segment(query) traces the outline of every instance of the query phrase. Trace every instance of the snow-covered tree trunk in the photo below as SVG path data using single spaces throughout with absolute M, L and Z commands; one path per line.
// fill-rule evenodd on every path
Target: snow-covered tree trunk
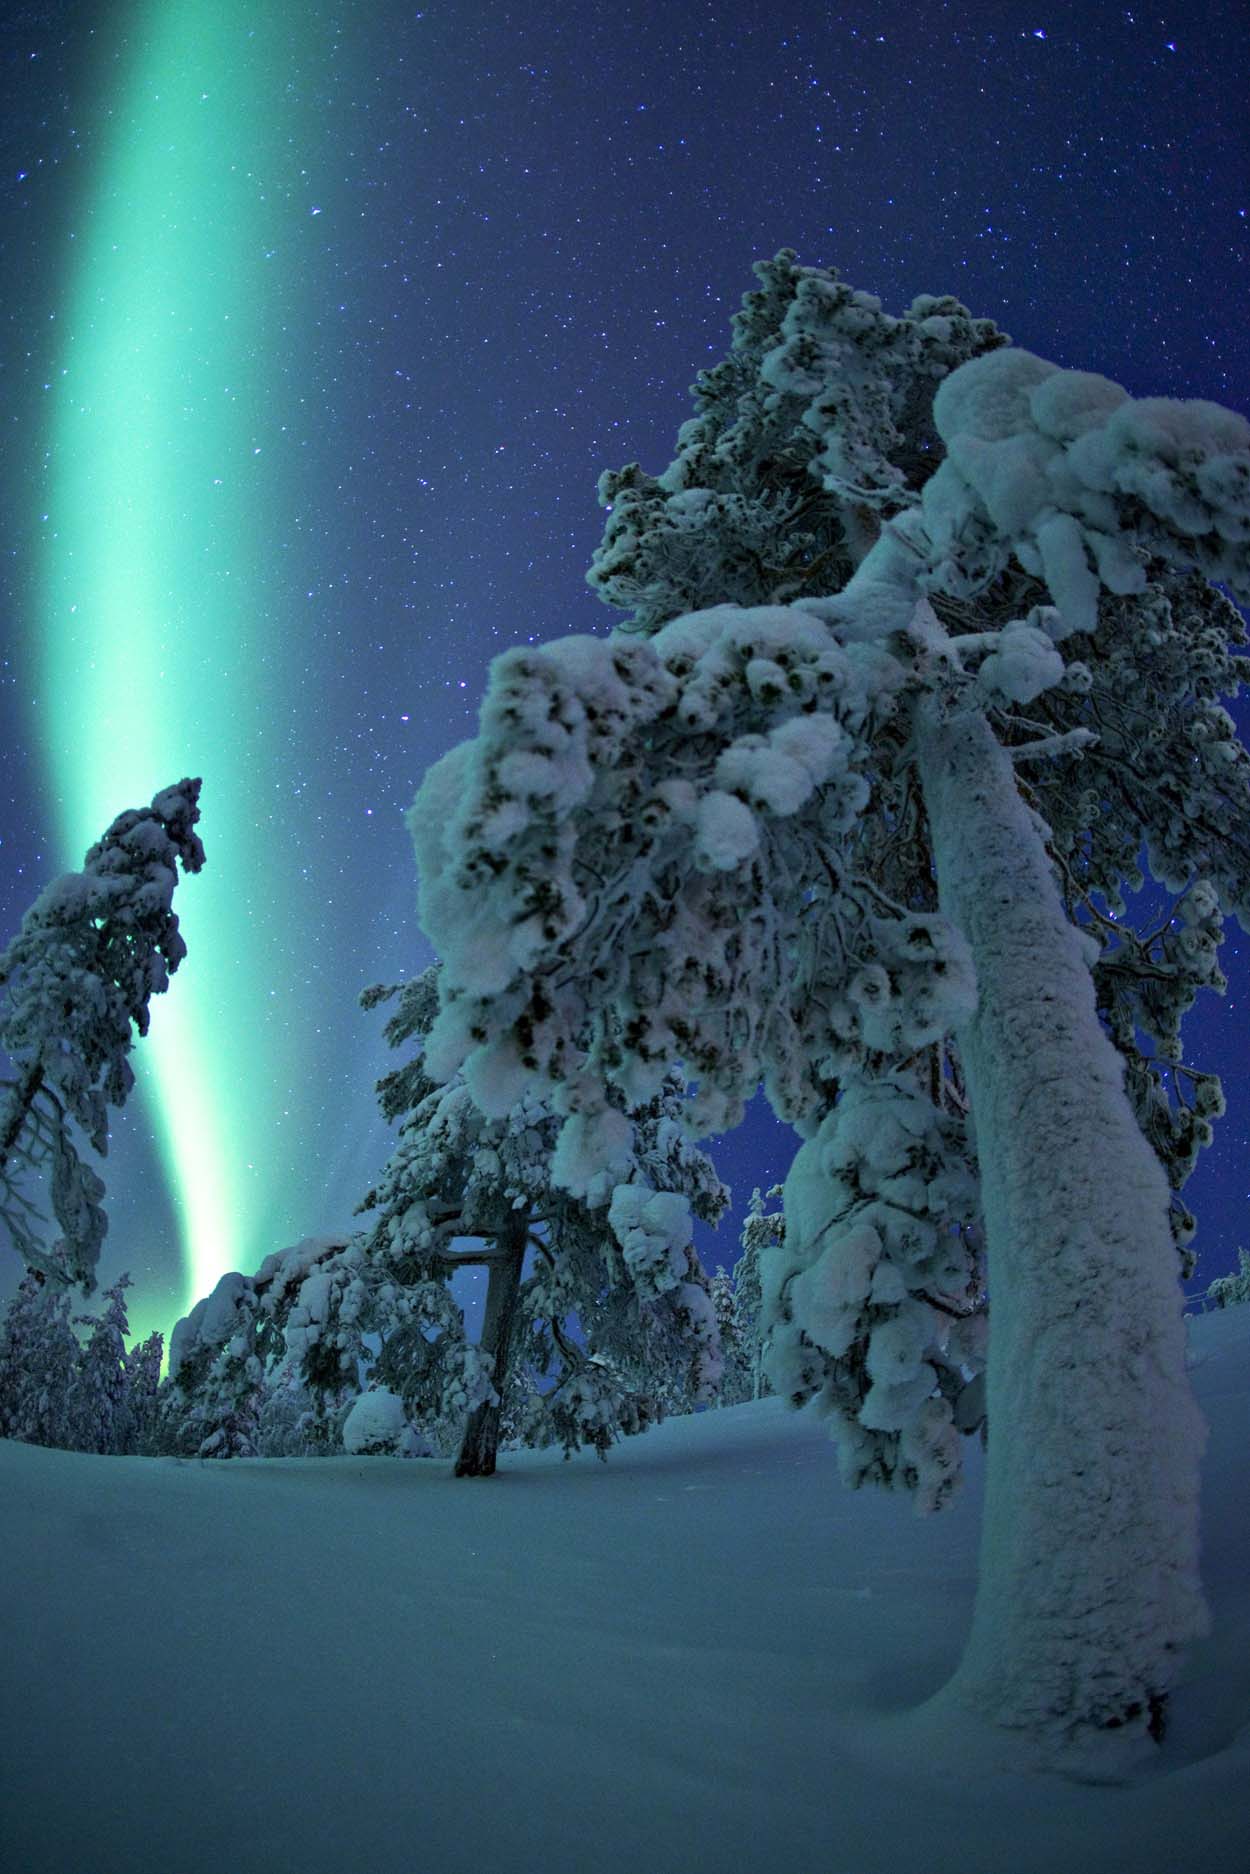
M 482 1355 L 491 1362 L 492 1396 L 478 1404 L 469 1415 L 455 1469 L 455 1476 L 489 1476 L 495 1472 L 504 1391 L 507 1383 L 510 1346 L 528 1237 L 528 1216 L 525 1210 L 514 1211 L 496 1240 L 496 1253 L 489 1265 L 488 1287 L 480 1343 Z
M 1015 786 L 1011 761 L 976 708 L 947 713 L 932 699 L 916 710 L 917 753 L 932 834 L 941 909 L 968 940 L 978 978 L 978 1006 L 958 1037 L 975 1124 L 991 1280 L 987 1479 L 979 1581 L 971 1636 L 947 1694 L 1001 1726 L 1067 1744 L 1107 1730 L 1158 1734 L 1181 1649 L 1206 1626 L 1197 1562 L 1199 1461 L 1205 1432 L 1185 1376 L 1183 1323 L 1165 1175 L 1137 1126 L 1122 1084 L 1122 1063 L 1100 1026 L 1082 937 L 1065 917 L 1038 827 Z

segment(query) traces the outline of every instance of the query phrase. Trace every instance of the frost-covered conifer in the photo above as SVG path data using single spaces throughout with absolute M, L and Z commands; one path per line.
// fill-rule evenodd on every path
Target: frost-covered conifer
M 830 274 L 780 254 L 743 305 L 730 358 L 696 385 L 696 412 L 665 475 L 609 477 L 610 526 L 591 577 L 610 602 L 633 607 L 632 635 L 563 638 L 496 659 L 477 737 L 435 764 L 412 809 L 424 927 L 446 961 L 426 1065 L 497 1113 L 509 1088 L 546 1089 L 564 1122 L 553 1175 L 574 1194 L 613 1179 L 625 1153 L 619 1108 L 651 1096 L 676 1062 L 697 1086 L 687 1117 L 703 1133 L 733 1125 L 758 1084 L 806 1139 L 766 1297 L 783 1367 L 805 1361 L 796 1391 L 829 1405 L 840 1442 L 866 1440 L 855 1476 L 914 1479 L 922 1503 L 948 1494 L 957 1425 L 974 1423 L 982 1213 L 993 1311 L 986 1392 L 990 1431 L 981 1577 L 972 1636 L 947 1696 L 1056 1748 L 1157 1733 L 1182 1648 L 1204 1625 L 1196 1549 L 1199 1424 L 1185 1376 L 1176 1258 L 1189 1224 L 1173 1196 L 1220 1103 L 1210 1077 L 1177 1071 L 1177 1022 L 1198 986 L 1221 987 L 1214 946 L 1226 914 L 1250 924 L 1250 764 L 1218 699 L 1237 690 L 1241 620 L 1213 583 L 1250 595 L 1250 424 L 1212 404 L 1130 399 L 1116 384 L 1023 353 L 952 300 L 920 299 L 898 320 Z M 1159 931 L 1125 932 L 1116 913 L 1143 851 L 1174 908 Z M 888 1150 L 863 1139 L 860 1117 L 881 1106 Z M 966 1180 L 973 1135 L 980 1169 L 975 1209 Z
M 171 904 L 179 873 L 200 871 L 205 855 L 196 831 L 200 781 L 187 779 L 155 795 L 150 807 L 121 813 L 87 854 L 82 872 L 66 874 L 46 887 L 24 918 L 20 932 L 0 959 L 0 1043 L 16 1074 L 0 1087 L 0 1216 L 26 1265 L 90 1292 L 107 1222 L 101 1205 L 104 1183 L 80 1154 L 83 1141 L 100 1157 L 108 1150 L 108 1108 L 124 1105 L 134 1079 L 128 1056 L 135 1036 L 148 1032 L 150 996 L 164 991 L 187 951 Z M 46 1178 L 59 1240 L 46 1244 L 30 1185 Z
M 747 1397 L 758 1398 L 773 1390 L 763 1370 L 764 1334 L 762 1272 L 762 1258 L 765 1253 L 779 1249 L 784 1239 L 785 1222 L 783 1209 L 765 1210 L 765 1196 L 757 1187 L 752 1194 L 740 1239 L 740 1255 L 733 1272 L 735 1311 L 741 1342 L 748 1355 L 750 1387 Z M 782 1198 L 783 1187 L 775 1184 L 766 1194 L 769 1200 Z
M 710 1295 L 717 1324 L 722 1360 L 721 1378 L 717 1391 L 717 1405 L 737 1404 L 750 1395 L 743 1386 L 743 1357 L 735 1314 L 733 1276 L 723 1265 L 717 1265 L 710 1282 Z
M 330 1312 L 329 1295 L 350 1286 L 351 1245 L 340 1238 L 311 1238 L 267 1257 L 253 1277 L 231 1271 L 175 1325 L 170 1342 L 169 1370 L 157 1404 L 159 1448 L 182 1455 L 220 1459 L 261 1454 L 266 1436 L 288 1456 L 338 1448 L 338 1418 L 361 1388 L 357 1343 L 351 1343 L 351 1311 L 343 1313 L 340 1336 L 323 1346 L 316 1330 Z M 311 1326 L 315 1352 L 305 1361 L 305 1338 Z
M 280 1457 L 324 1455 L 323 1449 L 308 1435 L 316 1416 L 315 1402 L 296 1374 L 288 1372 L 275 1376 L 264 1393 L 258 1416 L 257 1451 L 261 1457 Z
M 120 1454 L 154 1454 L 158 1414 L 158 1403 L 165 1338 L 158 1330 L 128 1349 L 125 1358 L 125 1392 L 116 1448 Z
M 169 1370 L 158 1401 L 160 1447 L 177 1455 L 225 1458 L 255 1455 L 253 1434 L 262 1394 L 263 1368 L 252 1346 L 255 1332 L 255 1295 L 247 1278 L 231 1271 L 174 1326 L 170 1342 Z
M 80 1349 L 70 1321 L 70 1298 L 64 1290 L 33 1270 L 26 1274 L 9 1304 L 0 1333 L 0 1436 L 34 1444 L 63 1448 L 71 1445 L 69 1400 Z
M 71 1325 L 69 1293 L 33 1270 L 24 1277 L 0 1327 L 0 1436 L 99 1454 L 127 1454 L 152 1450 L 156 1399 L 163 1345 L 159 1332 L 128 1351 L 125 1291 L 132 1279 L 125 1273 L 104 1294 L 104 1314 L 73 1317 L 79 1327 L 88 1330 L 81 1340 Z
M 349 1240 L 312 1239 L 266 1259 L 254 1276 L 229 1273 L 174 1329 L 161 1415 L 166 1448 L 207 1457 L 339 1449 L 346 1418 L 366 1389 L 401 1400 L 413 1438 L 407 1448 L 454 1439 L 459 1475 L 493 1472 L 503 1422 L 516 1442 L 606 1449 L 616 1438 L 712 1395 L 720 1369 L 714 1317 L 692 1242 L 691 1212 L 715 1222 L 728 1197 L 707 1157 L 688 1142 L 680 1122 L 682 1083 L 672 1075 L 656 1097 L 631 1114 L 631 1172 L 595 1206 L 552 1185 L 550 1160 L 560 1123 L 542 1103 L 524 1096 L 500 1119 L 486 1119 L 458 1080 L 439 1088 L 424 1074 L 421 1040 L 437 1005 L 435 970 L 401 988 L 366 992 L 366 1007 L 397 994 L 399 1009 L 386 1028 L 392 1045 L 416 1044 L 412 1057 L 379 1084 L 383 1112 L 402 1121 L 397 1148 L 361 1209 L 373 1213 L 372 1227 Z M 479 1345 L 470 1344 L 448 1281 L 458 1268 L 478 1264 L 488 1269 L 487 1309 Z
M 69 1443 L 76 1450 L 113 1455 L 125 1446 L 127 1435 L 127 1394 L 126 1339 L 129 1329 L 125 1292 L 132 1279 L 125 1273 L 104 1294 L 105 1308 L 102 1316 L 86 1315 L 75 1317 L 78 1325 L 89 1330 L 78 1357 L 68 1396 Z
M 1222 1308 L 1250 1303 L 1250 1252 L 1242 1248 L 1238 1250 L 1239 1268 L 1237 1273 L 1215 1279 L 1208 1287 L 1205 1298 L 1209 1306 Z
M 740 1255 L 731 1272 L 718 1266 L 712 1281 L 712 1294 L 721 1336 L 723 1371 L 717 1402 L 728 1406 L 757 1398 L 770 1389 L 762 1371 L 762 1319 L 761 1250 L 778 1246 L 785 1230 L 782 1213 L 765 1214 L 762 1192 L 754 1189 L 740 1238 Z M 781 1197 L 781 1186 L 771 1188 L 770 1197 Z
M 612 1181 L 576 1164 L 577 1137 L 566 1138 L 562 1166 L 579 1184 L 575 1194 L 554 1181 L 552 1157 L 561 1123 L 517 1074 L 494 1077 L 488 1118 L 459 1078 L 438 1086 L 426 1076 L 422 1041 L 437 1007 L 436 970 L 399 990 L 399 1009 L 386 1030 L 393 1046 L 417 1042 L 417 1054 L 380 1086 L 384 1112 L 403 1118 L 397 1149 L 363 1207 L 377 1213 L 360 1258 L 370 1288 L 392 1293 L 393 1308 L 416 1307 L 435 1317 L 450 1305 L 445 1281 L 458 1265 L 485 1263 L 489 1283 L 480 1347 L 472 1351 L 445 1328 L 435 1343 L 452 1350 L 452 1383 L 464 1391 L 468 1418 L 457 1462 L 458 1475 L 493 1472 L 508 1381 L 532 1374 L 525 1409 L 513 1415 L 517 1436 L 530 1444 L 556 1438 L 569 1450 L 588 1442 L 602 1453 L 620 1432 L 640 1429 L 681 1398 L 688 1405 L 713 1391 L 720 1361 L 707 1285 L 692 1245 L 691 1211 L 714 1222 L 728 1198 L 708 1159 L 688 1142 L 681 1124 L 682 1082 L 670 1074 L 648 1100 L 614 1117 L 626 1150 Z M 444 1376 L 429 1344 L 392 1331 L 378 1360 L 377 1377 L 404 1397 L 413 1416 L 449 1416 Z M 395 992 L 370 991 L 367 1006 Z

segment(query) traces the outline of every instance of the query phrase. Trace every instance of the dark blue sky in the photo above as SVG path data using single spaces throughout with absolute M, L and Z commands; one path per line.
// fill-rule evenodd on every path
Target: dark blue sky
M 423 968 L 430 954 L 415 925 L 413 863 L 401 820 L 426 764 L 472 728 L 489 658 L 510 643 L 611 624 L 582 581 L 602 524 L 594 486 L 604 467 L 667 464 L 695 372 L 721 354 L 753 261 L 787 244 L 901 310 L 917 292 L 953 292 L 1033 351 L 1119 379 L 1134 393 L 1203 396 L 1250 409 L 1250 167 L 1245 130 L 1250 58 L 1234 9 L 1206 0 L 1174 12 L 1099 4 L 755 5 L 639 0 L 272 7 L 264 35 L 233 0 L 220 3 L 236 20 L 229 55 L 265 108 L 223 115 L 221 163 L 253 185 L 257 220 L 239 231 L 240 267 L 256 267 L 257 319 L 238 340 L 256 452 L 268 465 L 254 514 L 265 552 L 234 568 L 274 690 L 254 820 L 273 860 L 238 889 L 238 995 L 208 1017 L 222 1055 L 245 1034 L 273 1039 L 274 1072 L 240 1048 L 232 1092 L 249 1145 L 246 1230 L 226 1258 L 247 1264 L 307 1232 L 342 1227 L 387 1149 L 370 1094 L 384 1060 L 376 1019 L 356 1009 L 358 988 Z M 7 298 L 3 347 L 6 625 L 0 765 L 0 930 L 7 936 L 44 879 L 79 859 L 58 833 L 59 775 L 36 671 L 43 620 L 41 514 L 57 501 L 48 412 L 89 289 L 83 256 L 118 205 L 109 166 L 154 86 L 145 48 L 194 0 L 165 5 L 8 9 L 1 34 L 0 209 Z M 1225 947 L 1230 996 L 1194 1015 L 1190 1059 L 1224 1074 L 1230 1110 L 1192 1183 L 1204 1282 L 1234 1263 L 1247 1197 L 1246 949 L 1237 932 Z M 154 1325 L 167 1325 L 186 1300 L 177 1219 L 140 1102 L 117 1128 L 105 1277 L 130 1266 Z M 716 1149 L 741 1213 L 753 1187 L 784 1175 L 789 1135 L 762 1119 Z M 230 866 L 224 834 L 214 851 L 214 776 L 206 772 L 203 832 L 211 866 Z M 280 955 L 260 1007 L 245 958 Z M 179 364 L 151 395 L 179 395 Z

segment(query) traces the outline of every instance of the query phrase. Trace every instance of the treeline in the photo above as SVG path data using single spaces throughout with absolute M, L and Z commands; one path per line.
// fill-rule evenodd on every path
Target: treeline
M 165 1338 L 158 1332 L 130 1343 L 125 1274 L 105 1292 L 100 1314 L 72 1314 L 70 1296 L 36 1271 L 25 1275 L 0 1325 L 0 1436 L 28 1443 L 101 1455 L 171 1456 L 204 1459 L 384 1455 L 454 1458 L 463 1443 L 472 1394 L 417 1403 L 403 1377 L 404 1335 L 397 1311 L 387 1333 L 367 1337 L 351 1370 L 328 1366 L 319 1338 L 290 1334 L 292 1304 L 265 1307 L 267 1297 L 298 1296 L 309 1277 L 325 1276 L 350 1244 L 312 1241 L 270 1257 L 255 1278 L 228 1275 L 173 1331 L 169 1375 L 161 1379 Z M 669 1415 L 743 1402 L 771 1391 L 761 1371 L 759 1249 L 781 1231 L 780 1213 L 768 1213 L 757 1189 L 743 1229 L 740 1255 L 732 1269 L 718 1268 L 710 1284 L 723 1360 L 714 1387 L 701 1393 L 687 1359 L 647 1357 L 646 1345 L 618 1340 L 614 1357 L 590 1346 L 578 1323 L 576 1364 L 617 1407 L 606 1419 L 614 1436 L 640 1431 Z M 609 1443 L 562 1396 L 557 1376 L 539 1371 L 518 1347 L 500 1400 L 499 1443 L 504 1450 L 561 1443 L 568 1452 L 588 1442 L 604 1453 Z

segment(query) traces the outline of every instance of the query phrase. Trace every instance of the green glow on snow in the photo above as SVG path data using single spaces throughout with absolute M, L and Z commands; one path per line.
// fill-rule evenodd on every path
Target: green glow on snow
M 76 230 L 49 429 L 50 461 L 35 675 L 38 719 L 56 805 L 61 864 L 74 867 L 114 814 L 185 774 L 201 774 L 205 873 L 180 884 L 176 901 L 190 953 L 169 994 L 155 1001 L 150 1036 L 136 1048 L 136 1064 L 181 1223 L 186 1306 L 230 1267 L 250 1269 L 274 1243 L 263 1238 L 276 1193 L 269 1154 L 296 1071 L 291 1045 L 272 1021 L 268 987 L 291 968 L 279 935 L 284 895 L 272 845 L 283 838 L 277 788 L 287 645 L 267 608 L 265 515 L 272 507 L 269 452 L 281 443 L 266 415 L 266 376 L 283 361 L 272 296 L 275 245 L 298 212 L 275 172 L 294 161 L 281 116 L 281 49 L 272 15 L 232 0 L 168 0 L 139 8 L 131 24 L 129 70 L 117 86 L 89 197 Z M 124 1246 L 138 1273 L 145 1245 Z M 138 1285 L 131 1326 L 146 1312 Z

